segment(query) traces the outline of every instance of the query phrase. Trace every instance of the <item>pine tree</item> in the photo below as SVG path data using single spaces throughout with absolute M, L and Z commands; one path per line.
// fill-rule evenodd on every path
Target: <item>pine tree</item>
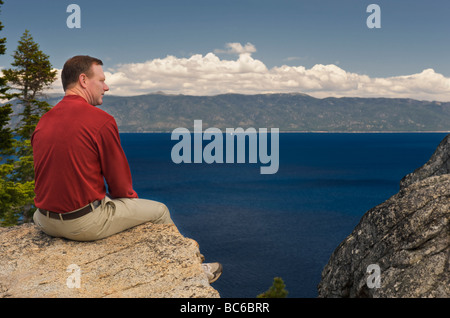
M 34 41 L 29 31 L 26 29 L 13 56 L 15 61 L 11 64 L 13 68 L 3 70 L 4 75 L 11 87 L 19 92 L 17 96 L 24 108 L 21 114 L 22 118 L 17 133 L 23 138 L 30 138 L 42 114 L 50 109 L 50 104 L 36 99 L 40 93 L 52 84 L 56 78 L 56 71 L 52 69 L 49 56 L 45 54 L 39 49 L 39 45 Z
M 12 143 L 1 146 L 10 157 L 0 166 L 0 225 L 5 226 L 15 225 L 19 222 L 29 222 L 35 210 L 34 203 L 34 177 L 33 156 L 30 138 L 41 116 L 51 108 L 48 103 L 37 99 L 42 93 L 56 78 L 56 71 L 53 70 L 48 56 L 39 49 L 39 45 L 35 42 L 27 29 L 20 40 L 17 48 L 13 55 L 14 59 L 10 69 L 3 70 L 4 84 L 8 84 L 15 93 L 7 94 L 9 98 L 14 98 L 24 108 L 20 114 L 21 120 L 18 126 L 13 132 L 1 126 L 1 133 L 8 137 L 13 133 L 14 138 L 8 138 Z M 4 108 L 0 114 L 0 125 L 9 120 L 10 108 Z
M 288 292 L 285 288 L 286 287 L 283 280 L 279 277 L 275 277 L 273 283 L 273 284 L 267 291 L 263 293 L 258 295 L 257 298 L 284 298 L 287 296 Z
M 9 157 L 14 154 L 14 146 L 13 131 L 8 126 L 12 112 L 12 107 L 10 103 L 6 103 L 0 107 L 0 191 L 0 224 L 10 224 L 15 222 L 14 218 L 11 218 L 14 213 L 5 213 L 5 211 L 10 211 L 14 210 L 14 207 L 22 202 L 23 192 L 17 187 L 15 187 L 14 182 L 8 180 L 14 167 L 13 162 Z M 8 92 L 10 88 L 4 75 L 0 76 L 0 100 L 10 100 L 12 96 Z M 6 38 L 0 38 L 0 55 L 4 55 L 6 51 Z M 0 32 L 3 28 L 3 25 L 0 21 Z M 3 5 L 3 1 L 0 0 L 0 5 Z
M 0 107 L 0 163 L 3 160 L 2 155 L 7 155 L 12 152 L 13 138 L 12 130 L 7 126 L 10 120 L 10 116 L 13 112 L 10 104 L 5 104 Z M 0 99 L 3 99 L 2 96 L 3 95 L 0 91 Z M 4 78 L 0 78 L 0 82 L 1 80 Z M 1 87 L 1 82 L 0 85 Z
M 0 109 L 0 164 L 3 160 L 2 155 L 6 155 L 11 154 L 12 150 L 13 142 L 13 135 L 12 131 L 8 126 L 12 112 L 11 104 L 7 103 L 7 104 L 1 106 Z M 10 96 L 8 93 L 9 87 L 8 87 L 6 78 L 2 75 L 0 78 L 0 100 L 9 100 Z M 6 38 L 0 38 L 0 55 L 4 55 L 6 51 Z M 4 27 L 0 20 L 0 32 Z M 0 5 L 3 5 L 3 1 L 0 0 Z

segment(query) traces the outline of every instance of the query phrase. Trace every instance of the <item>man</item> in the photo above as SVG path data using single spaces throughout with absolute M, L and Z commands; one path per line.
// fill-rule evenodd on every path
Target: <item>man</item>
M 150 200 L 140 199 L 133 189 L 130 169 L 121 144 L 117 125 L 113 117 L 95 106 L 103 104 L 103 95 L 110 89 L 106 84 L 101 60 L 88 56 L 74 56 L 64 64 L 61 76 L 65 97 L 41 118 L 31 138 L 34 158 L 35 178 L 35 204 L 38 208 L 33 217 L 35 224 L 49 235 L 80 241 L 91 241 L 101 239 L 146 222 L 162 224 L 173 224 L 168 208 L 164 204 Z M 223 270 L 219 263 L 203 264 L 211 283 L 216 280 Z M 108 187 L 108 196 L 106 192 L 105 180 Z

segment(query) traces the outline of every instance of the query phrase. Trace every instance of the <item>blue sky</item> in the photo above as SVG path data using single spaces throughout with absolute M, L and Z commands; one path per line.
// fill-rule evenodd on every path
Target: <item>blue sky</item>
M 306 1 L 230 0 L 225 1 L 169 0 L 156 1 L 78 0 L 5 0 L 0 17 L 4 25 L 3 36 L 7 37 L 7 55 L 0 57 L 0 66 L 7 67 L 11 61 L 11 55 L 25 29 L 29 30 L 44 52 L 48 54 L 54 67 L 60 70 L 66 58 L 78 54 L 88 54 L 101 58 L 118 94 L 132 94 L 162 90 L 173 93 L 212 94 L 223 92 L 239 92 L 248 93 L 276 91 L 285 92 L 289 91 L 302 92 L 319 96 L 393 96 L 443 100 L 449 92 L 450 60 L 450 0 L 421 1 L 415 0 L 310 0 Z M 73 2 L 81 7 L 81 29 L 70 29 L 66 26 L 67 6 Z M 381 7 L 381 29 L 370 29 L 366 26 L 367 6 L 373 2 Z M 247 82 L 251 80 L 264 82 L 261 89 Z M 236 44 L 252 48 L 248 51 L 236 49 Z M 209 52 L 220 60 L 204 59 Z M 230 77 L 230 82 L 219 83 L 219 78 Z M 188 61 L 193 55 L 199 55 L 204 58 Z M 173 70 L 184 68 L 183 76 Z M 218 83 L 213 87 L 206 85 L 206 81 Z M 129 83 L 138 77 L 140 81 L 134 81 L 134 90 Z M 323 81 L 329 74 L 335 79 Z M 174 79 L 177 84 L 169 84 L 169 78 Z M 232 82 L 241 82 L 240 86 L 232 86 Z M 196 65 L 194 70 L 189 68 L 192 63 Z M 383 85 L 383 79 L 392 81 Z M 171 55 L 175 60 L 166 60 Z M 202 75 L 192 76 L 201 71 Z

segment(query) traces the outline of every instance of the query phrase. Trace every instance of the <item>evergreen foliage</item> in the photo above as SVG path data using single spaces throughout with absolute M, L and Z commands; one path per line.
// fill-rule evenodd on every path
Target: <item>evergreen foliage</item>
M 2 160 L 2 155 L 11 154 L 13 136 L 12 131 L 7 125 L 10 119 L 10 115 L 13 113 L 12 109 L 11 104 L 8 103 L 0 107 L 0 163 Z M 8 93 L 9 87 L 8 87 L 6 78 L 4 76 L 0 76 L 0 100 L 9 100 L 10 96 Z M 6 51 L 6 38 L 0 38 L 0 55 L 4 55 Z M 0 32 L 4 27 L 0 20 Z M 0 0 L 0 5 L 2 5 L 4 1 Z
M 3 74 L 11 87 L 19 92 L 14 95 L 24 107 L 23 111 L 20 115 L 22 116 L 21 122 L 17 130 L 18 135 L 24 139 L 29 139 L 36 125 L 43 113 L 49 110 L 50 106 L 47 102 L 39 101 L 36 99 L 40 93 L 54 82 L 56 78 L 56 70 L 52 70 L 51 64 L 49 60 L 49 56 L 45 54 L 39 49 L 39 45 L 34 41 L 29 31 L 26 30 L 20 40 L 17 48 L 13 55 L 14 61 L 11 65 L 13 68 L 3 70 Z
M 288 291 L 284 288 L 286 287 L 283 280 L 279 277 L 275 277 L 273 283 L 273 284 L 267 291 L 263 293 L 258 295 L 257 298 L 283 298 L 287 297 L 288 293 Z
M 48 103 L 37 99 L 40 95 L 56 78 L 56 71 L 53 70 L 48 56 L 41 51 L 28 30 L 26 30 L 20 40 L 14 55 L 14 62 L 11 64 L 12 68 L 3 70 L 0 79 L 0 99 L 10 102 L 0 107 L 0 226 L 9 226 L 31 221 L 35 209 L 34 204 L 34 176 L 33 155 L 30 138 L 41 116 L 52 107 Z M 15 99 L 18 104 L 22 105 L 21 119 L 16 129 L 12 130 L 8 125 L 13 111 L 10 101 Z M 6 54 L 6 38 L 0 38 L 0 54 Z M 3 26 L 0 21 L 0 32 Z M 4 2 L 0 0 L 0 6 Z

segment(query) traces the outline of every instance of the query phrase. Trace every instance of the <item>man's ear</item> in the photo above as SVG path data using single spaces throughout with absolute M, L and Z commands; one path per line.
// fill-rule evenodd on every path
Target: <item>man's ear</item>
M 86 74 L 83 73 L 79 75 L 79 83 L 81 87 L 86 88 L 87 86 L 86 82 L 87 78 Z

